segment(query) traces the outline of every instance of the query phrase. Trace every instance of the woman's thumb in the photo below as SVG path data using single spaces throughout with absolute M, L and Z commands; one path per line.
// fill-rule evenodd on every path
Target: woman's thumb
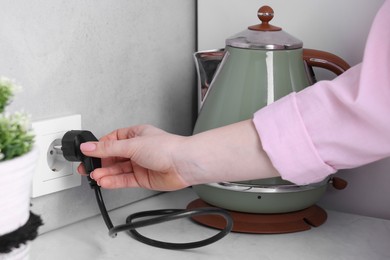
M 131 154 L 128 154 L 133 150 L 131 149 L 130 148 L 130 144 L 129 140 L 105 140 L 107 141 L 93 142 L 86 142 L 81 144 L 80 147 L 81 152 L 86 155 L 89 156 L 100 158 L 105 158 L 114 156 L 130 158 Z
M 92 142 L 85 142 L 80 145 L 80 150 L 83 152 L 91 152 L 95 151 L 97 147 L 96 143 Z

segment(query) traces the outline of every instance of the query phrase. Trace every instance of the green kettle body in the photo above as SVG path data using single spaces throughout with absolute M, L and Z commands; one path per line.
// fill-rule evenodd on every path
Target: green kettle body
M 245 49 L 227 46 L 219 66 L 215 71 L 210 84 L 203 77 L 212 75 L 212 72 L 202 73 L 207 66 L 201 67 L 202 62 L 198 60 L 198 77 L 203 84 L 208 86 L 206 94 L 201 99 L 201 105 L 193 133 L 194 134 L 252 118 L 256 111 L 293 92 L 297 92 L 312 84 L 313 78 L 311 65 L 318 65 L 309 63 L 304 58 L 306 50 L 301 48 L 288 50 L 267 50 Z M 228 183 L 212 183 L 193 186 L 193 189 L 203 201 L 210 205 L 238 212 L 261 214 L 277 214 L 298 211 L 309 207 L 317 202 L 326 191 L 328 180 L 305 187 L 295 186 L 279 178 L 272 178 Z M 320 60 L 322 55 L 312 60 Z M 340 66 L 335 66 L 334 72 Z M 318 51 L 314 50 L 317 56 Z M 207 52 L 202 53 L 207 56 Z M 216 52 L 211 51 L 212 55 Z M 202 87 L 201 83 L 198 88 Z
M 225 57 L 211 84 L 201 108 L 198 117 L 194 130 L 194 134 L 247 119 L 251 118 L 257 110 L 294 91 L 299 91 L 308 86 L 309 82 L 302 56 L 302 49 L 284 50 L 260 50 L 244 49 L 227 46 L 225 50 Z

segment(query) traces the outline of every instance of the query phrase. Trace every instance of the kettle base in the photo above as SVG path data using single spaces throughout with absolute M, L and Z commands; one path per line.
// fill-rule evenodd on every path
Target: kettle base
M 316 204 L 305 209 L 298 211 L 288 213 L 274 214 L 261 214 L 245 213 L 233 211 L 229 211 L 233 219 L 234 223 L 232 232 L 259 234 L 276 234 L 297 232 L 311 229 L 311 227 L 317 227 L 321 225 L 327 220 L 327 212 Z M 222 217 L 215 215 L 209 215 L 207 216 L 197 216 L 191 217 L 194 221 L 202 225 L 218 229 L 223 229 L 225 226 L 225 221 Z M 199 199 L 197 199 L 188 204 L 187 209 L 194 209 L 204 207 L 214 207 Z

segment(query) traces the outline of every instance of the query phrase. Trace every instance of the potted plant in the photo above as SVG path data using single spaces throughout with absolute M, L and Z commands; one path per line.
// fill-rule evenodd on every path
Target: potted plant
M 27 259 L 29 247 L 28 241 L 33 240 L 37 235 L 37 229 L 42 223 L 40 217 L 30 212 L 30 205 L 32 180 L 38 156 L 38 153 L 34 145 L 34 135 L 31 129 L 28 115 L 20 112 L 8 113 L 5 108 L 10 104 L 15 94 L 20 88 L 14 81 L 4 77 L 0 77 L 0 259 Z

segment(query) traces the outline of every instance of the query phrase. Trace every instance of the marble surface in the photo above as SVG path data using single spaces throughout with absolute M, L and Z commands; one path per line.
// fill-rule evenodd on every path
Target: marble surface
M 328 219 L 322 226 L 302 232 L 278 235 L 256 235 L 232 233 L 216 243 L 202 248 L 180 251 L 168 250 L 156 248 L 143 244 L 130 237 L 125 233 L 121 233 L 115 238 L 110 238 L 101 217 L 97 216 L 39 236 L 31 245 L 31 259 L 36 260 L 54 259 L 58 260 L 67 259 L 196 259 L 238 259 L 244 257 L 248 259 L 338 259 L 390 259 L 390 220 L 381 219 L 349 214 L 333 211 L 327 211 Z M 196 194 L 189 188 L 181 191 L 162 194 L 121 208 L 109 213 L 115 225 L 122 224 L 128 215 L 135 212 L 160 208 L 183 208 L 191 201 L 196 198 Z M 139 232 L 157 239 L 175 242 L 187 242 L 204 238 L 215 233 L 215 231 L 195 224 L 186 219 L 139 229 Z

